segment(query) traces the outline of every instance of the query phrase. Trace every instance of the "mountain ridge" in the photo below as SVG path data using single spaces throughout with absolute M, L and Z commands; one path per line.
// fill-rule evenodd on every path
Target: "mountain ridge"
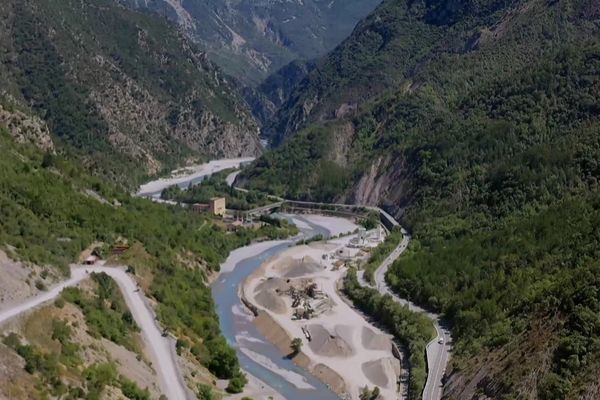
M 387 0 L 355 29 L 354 33 L 314 67 L 293 91 L 268 128 L 276 145 L 239 176 L 247 187 L 293 198 L 378 205 L 397 216 L 413 236 L 412 247 L 387 273 L 388 284 L 400 295 L 441 314 L 451 322 L 454 353 L 445 380 L 444 399 L 569 399 L 598 397 L 597 380 L 592 377 L 598 365 L 598 318 L 600 307 L 594 286 L 600 248 L 594 225 L 598 218 L 600 139 L 600 58 L 600 23 L 597 3 L 586 0 L 556 1 L 411 1 Z
M 53 1 L 41 3 L 10 1 L 2 12 L 1 38 L 5 51 L 1 56 L 2 78 L 5 89 L 3 103 L 19 103 L 22 108 L 31 109 L 46 120 L 54 136 L 71 151 L 80 155 L 87 166 L 112 179 L 124 179 L 124 169 L 142 176 L 170 169 L 179 163 L 203 157 L 221 157 L 259 154 L 258 125 L 241 96 L 227 79 L 207 60 L 205 55 L 189 44 L 172 27 L 153 17 L 129 10 L 111 1 L 96 0 L 77 6 L 74 1 L 65 6 Z
M 315 0 L 293 1 L 224 1 L 182 2 L 178 0 L 118 0 L 130 7 L 147 10 L 157 13 L 179 25 L 182 31 L 208 51 L 209 58 L 222 68 L 225 72 L 239 80 L 247 86 L 256 86 L 271 73 L 297 59 L 308 60 L 323 55 L 346 37 L 360 19 L 369 13 L 382 0 L 337 0 L 329 1 Z

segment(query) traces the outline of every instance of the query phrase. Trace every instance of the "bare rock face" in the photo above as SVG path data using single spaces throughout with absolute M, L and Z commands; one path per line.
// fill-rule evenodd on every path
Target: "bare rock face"
M 261 153 L 261 147 L 258 137 L 259 128 L 253 119 L 241 112 L 238 116 L 244 123 L 238 124 L 223 120 L 208 110 L 199 110 L 195 108 L 191 97 L 182 109 L 183 111 L 177 121 L 174 133 L 177 138 L 193 149 L 201 150 L 214 155 L 218 158 L 223 157 L 234 157 L 257 156 Z
M 343 118 L 349 115 L 350 115 L 356 111 L 358 107 L 357 103 L 342 103 L 335 111 L 335 118 L 340 119 L 338 118 Z
M 5 127 L 10 135 L 14 138 L 17 143 L 31 143 L 43 150 L 49 152 L 54 152 L 54 145 L 47 126 L 45 122 L 36 116 L 31 116 L 17 110 L 11 111 L 4 108 L 0 105 L 0 127 Z
M 411 166 L 404 158 L 394 155 L 376 157 L 347 195 L 342 197 L 339 201 L 366 205 L 381 206 L 396 216 L 400 216 L 404 210 L 414 197 L 414 188 L 410 186 L 410 180 L 408 176 L 413 173 Z
M 353 163 L 350 159 L 353 141 L 355 134 L 355 128 L 353 124 L 347 121 L 346 123 L 342 124 L 331 131 L 332 138 L 331 143 L 332 150 L 330 154 L 331 160 L 343 167 L 347 167 Z
M 96 107 L 109 129 L 109 140 L 116 150 L 134 158 L 146 166 L 146 170 L 151 174 L 160 170 L 161 164 L 156 155 L 169 153 L 177 144 L 197 152 L 217 158 L 256 156 L 262 152 L 258 137 L 258 125 L 245 109 L 237 108 L 233 110 L 234 120 L 226 121 L 199 103 L 203 95 L 194 90 L 178 103 L 166 102 L 131 78 L 112 63 L 99 58 L 98 63 L 102 68 L 96 71 L 105 76 L 103 80 L 105 84 L 94 89 L 90 95 L 90 100 Z

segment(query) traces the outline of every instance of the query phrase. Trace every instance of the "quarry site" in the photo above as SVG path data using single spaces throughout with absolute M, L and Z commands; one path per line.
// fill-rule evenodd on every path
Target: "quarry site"
M 392 337 L 375 327 L 343 298 L 341 291 L 342 279 L 348 267 L 357 267 L 368 259 L 369 251 L 383 241 L 386 233 L 380 228 L 368 231 L 355 225 L 353 233 L 333 239 L 294 246 L 269 259 L 245 280 L 240 291 L 243 301 L 257 316 L 255 322 L 262 334 L 298 364 L 326 383 L 342 398 L 358 398 L 362 389 L 378 387 L 383 398 L 392 399 L 397 397 L 403 371 L 400 351 L 392 341 Z M 338 218 L 313 215 L 312 218 Z M 291 342 L 296 341 L 295 349 Z

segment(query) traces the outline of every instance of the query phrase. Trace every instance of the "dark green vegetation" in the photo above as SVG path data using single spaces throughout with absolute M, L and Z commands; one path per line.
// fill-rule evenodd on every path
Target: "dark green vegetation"
M 103 392 L 106 386 L 113 385 L 117 382 L 117 371 L 116 366 L 112 363 L 98 363 L 85 369 L 84 375 L 88 392 L 84 397 L 91 399 L 100 399 Z M 84 394 L 80 392 L 78 395 Z
M 296 245 L 304 245 L 309 244 L 315 242 L 323 241 L 325 238 L 323 234 L 317 234 L 308 238 L 299 240 L 300 241 L 296 242 Z
M 247 380 L 246 376 L 242 373 L 238 373 L 230 379 L 227 388 L 226 386 L 226 391 L 233 394 L 240 393 L 244 390 L 243 389 L 247 382 Z
M 80 289 L 75 287 L 67 288 L 62 292 L 63 299 L 76 305 L 80 308 L 85 316 L 90 335 L 97 338 L 103 337 L 116 343 L 122 345 L 132 351 L 140 351 L 133 335 L 140 330 L 139 329 L 125 303 L 117 284 L 107 274 L 98 274 L 92 273 L 91 277 L 98 286 L 97 296 L 88 296 Z
M 585 393 L 585 376 L 596 372 L 600 341 L 598 281 L 600 249 L 600 196 L 591 195 L 581 198 L 570 197 L 528 217 L 516 216 L 503 219 L 501 226 L 446 238 L 434 236 L 430 239 L 423 236 L 394 267 L 388 277 L 390 284 L 400 293 L 434 309 L 442 311 L 454 322 L 453 333 L 457 340 L 455 364 L 457 368 L 470 368 L 469 359 L 486 350 L 500 348 L 504 351 L 510 349 L 515 337 L 530 329 L 532 318 L 553 321 L 546 335 L 557 336 L 548 351 L 554 352 L 549 371 L 539 387 L 542 399 L 557 399 Z M 516 367 L 505 376 L 507 382 L 518 379 L 521 368 Z
M 207 385 L 203 384 L 199 384 L 198 387 L 197 394 L 197 398 L 200 400 L 212 400 L 214 399 L 214 395 L 211 387 Z
M 159 266 L 151 288 L 153 297 L 159 302 L 157 311 L 159 318 L 166 328 L 177 334 L 192 338 L 199 338 L 203 340 L 194 340 L 190 348 L 191 353 L 201 362 L 208 367 L 211 372 L 221 379 L 230 379 L 240 374 L 236 355 L 234 350 L 228 346 L 219 329 L 219 323 L 214 311 L 214 306 L 210 290 L 197 290 L 205 285 L 205 278 L 203 273 L 197 270 L 187 269 L 166 264 Z
M 293 351 L 292 356 L 294 356 L 300 353 L 303 343 L 302 339 L 297 337 L 296 336 L 291 342 L 290 346 L 292 350 Z
M 198 384 L 197 395 L 198 400 L 213 400 L 217 398 L 210 386 L 203 384 Z M 227 391 L 231 393 L 238 393 L 242 390 L 237 390 L 235 386 L 237 384 L 233 384 L 229 383 L 231 384 L 227 387 Z M 253 400 L 248 397 L 243 397 L 242 400 Z M 241 389 L 241 387 L 238 388 Z
M 449 399 L 470 399 L 482 394 L 492 398 L 556 399 L 594 397 L 600 356 L 596 280 L 600 250 L 598 226 L 600 159 L 600 36 L 598 3 L 590 0 L 547 1 L 535 0 L 458 2 L 388 0 L 362 24 L 349 39 L 319 63 L 293 93 L 275 121 L 283 145 L 261 158 L 245 177 L 250 179 L 248 187 L 273 191 L 286 196 L 378 203 L 398 215 L 415 239 L 408 254 L 393 267 L 387 279 L 399 293 L 445 315 L 452 324 L 456 345 L 445 391 Z
M 403 345 L 408 353 L 410 366 L 410 374 L 408 388 L 408 400 L 420 399 L 427 376 L 425 350 L 427 343 L 435 337 L 433 325 L 426 316 L 409 311 L 407 307 L 400 306 L 388 295 L 383 296 L 375 289 L 360 286 L 357 279 L 355 270 L 350 270 L 344 280 L 344 292 L 352 301 L 356 307 L 375 318 L 379 322 Z
M 384 242 L 377 246 L 372 252 L 366 264 L 361 268 L 365 270 L 364 275 L 365 280 L 371 284 L 374 284 L 374 272 L 381 264 L 399 244 L 402 240 L 403 236 L 399 228 L 392 231 L 386 238 Z
M 133 400 L 150 400 L 150 395 L 147 389 L 142 389 L 134 382 L 121 376 L 120 383 L 120 387 L 123 394 L 127 398 Z
M 369 211 L 359 222 L 365 229 L 370 230 L 374 229 L 378 227 L 380 222 L 379 212 L 373 211 Z
M 248 84 L 255 84 L 284 65 L 296 59 L 310 59 L 325 54 L 348 36 L 358 21 L 372 11 L 381 0 L 338 0 L 327 2 L 315 0 L 293 1 L 266 1 L 244 0 L 232 2 L 217 0 L 181 2 L 183 11 L 177 12 L 169 1 L 161 0 L 154 0 L 143 2 L 132 0 L 119 0 L 123 3 L 135 7 L 146 8 L 179 24 L 188 35 L 205 49 L 212 60 L 222 67 L 224 71 Z
M 96 173 L 124 183 L 138 183 L 144 175 L 172 169 L 187 158 L 228 156 L 257 153 L 257 148 L 256 125 L 244 103 L 211 63 L 200 53 L 181 38 L 177 31 L 160 19 L 125 9 L 111 0 L 74 1 L 51 1 L 9 0 L 0 11 L 0 83 L 3 88 L 2 97 L 6 96 L 21 109 L 31 109 L 47 123 L 62 151 L 80 159 L 85 166 Z
M 372 390 L 370 390 L 366 385 L 361 391 L 359 398 L 361 400 L 377 400 L 380 394 L 380 390 L 377 386 Z
M 30 146 L 16 146 L 4 132 L 0 138 L 0 148 L 4 156 L 0 160 L 3 173 L 0 177 L 0 234 L 1 242 L 16 247 L 15 252 L 19 257 L 40 264 L 50 263 L 62 267 L 65 272 L 67 263 L 72 262 L 80 252 L 92 242 L 98 240 L 111 244 L 120 236 L 143 243 L 146 250 L 154 257 L 170 261 L 175 253 L 184 249 L 193 250 L 197 257 L 207 263 L 208 269 L 218 269 L 219 262 L 230 250 L 243 243 L 248 243 L 255 234 L 246 230 L 229 236 L 202 217 L 190 218 L 190 213 L 176 207 L 166 207 L 133 197 L 105 183 L 100 179 L 85 175 L 73 164 L 59 157 L 54 160 L 53 166 L 46 168 L 42 167 L 44 155 Z M 84 190 L 92 190 L 106 200 L 108 205 L 86 194 Z
M 328 125 L 322 127 L 312 127 L 302 134 L 287 142 L 275 150 L 266 153 L 256 161 L 250 171 L 243 171 L 242 175 L 250 179 L 249 188 L 286 197 L 304 200 L 325 201 L 333 199 L 336 195 L 344 191 L 352 182 L 351 177 L 346 169 L 327 159 L 333 148 L 332 138 L 328 134 Z
M 225 178 L 229 172 L 226 171 L 221 173 L 214 175 L 202 181 L 202 183 L 183 190 L 176 185 L 171 186 L 163 190 L 161 194 L 161 198 L 190 204 L 197 203 L 202 203 L 207 204 L 212 197 L 224 197 L 226 200 L 226 205 L 227 209 L 238 210 L 248 210 L 254 208 L 263 206 L 272 203 L 265 194 L 254 190 L 246 192 L 239 191 L 228 185 Z
M 220 335 L 218 321 L 210 293 L 205 282 L 207 272 L 218 270 L 220 263 L 231 250 L 246 244 L 258 237 L 283 237 L 290 229 L 269 225 L 257 230 L 240 230 L 234 233 L 227 233 L 209 218 L 196 215 L 178 207 L 167 207 L 142 199 L 132 197 L 97 178 L 89 177 L 73 164 L 60 157 L 53 157 L 49 166 L 46 156 L 31 145 L 17 145 L 0 129 L 0 168 L 3 172 L 0 176 L 0 241 L 10 256 L 43 265 L 48 264 L 58 266 L 66 273 L 66 268 L 91 242 L 100 241 L 110 245 L 124 238 L 133 243 L 141 243 L 146 253 L 144 269 L 151 278 L 149 292 L 158 302 L 158 313 L 161 321 L 174 335 L 185 335 L 189 341 L 193 354 L 218 377 L 236 377 L 240 375 L 238 363 L 234 352 Z M 95 277 L 101 289 L 99 296 L 94 299 L 85 297 L 77 288 L 65 291 L 65 298 L 81 306 L 93 332 L 127 346 L 134 325 L 113 283 L 101 274 Z M 89 196 L 85 190 L 93 190 L 99 197 Z M 235 384 L 244 386 L 240 377 Z

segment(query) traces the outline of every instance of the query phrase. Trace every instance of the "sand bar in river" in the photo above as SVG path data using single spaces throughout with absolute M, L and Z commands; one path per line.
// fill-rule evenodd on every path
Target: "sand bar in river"
M 351 238 L 345 237 L 324 243 L 320 242 L 293 247 L 268 260 L 243 283 L 242 295 L 259 309 L 259 315 L 255 321 L 260 331 L 285 354 L 293 353 L 290 344 L 293 338 L 301 338 L 303 342 L 302 350 L 295 361 L 328 384 L 342 396 L 358 399 L 362 387 L 379 386 L 383 399 L 397 399 L 397 383 L 400 372 L 400 363 L 392 354 L 391 338 L 368 322 L 355 310 L 340 298 L 338 286 L 346 271 L 345 266 L 337 256 L 341 249 L 345 259 L 360 251 L 346 246 Z M 314 285 L 314 296 L 297 296 L 298 291 L 306 290 L 310 285 Z M 345 232 L 354 230 L 351 223 L 343 226 L 338 223 L 338 231 Z M 312 314 L 310 320 L 296 317 L 308 309 Z M 319 224 L 325 223 L 319 219 Z

